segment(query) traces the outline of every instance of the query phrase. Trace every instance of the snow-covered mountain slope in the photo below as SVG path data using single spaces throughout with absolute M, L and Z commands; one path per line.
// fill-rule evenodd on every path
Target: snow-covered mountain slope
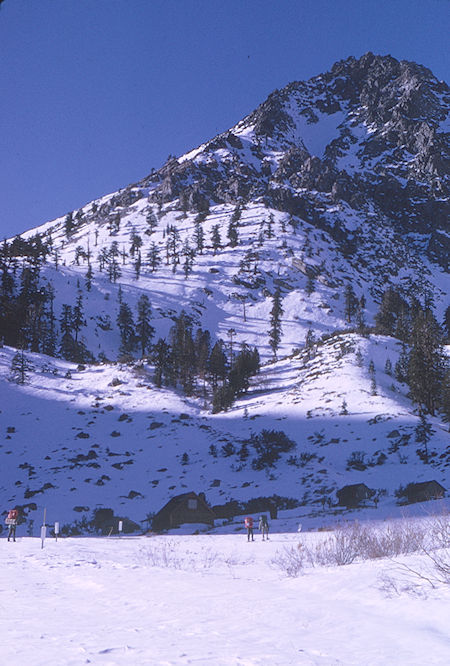
M 448 488 L 450 459 L 450 433 L 438 418 L 431 420 L 432 434 L 429 444 L 430 464 L 424 464 L 414 432 L 420 419 L 412 414 L 405 388 L 384 372 L 386 359 L 395 362 L 400 350 L 391 338 L 338 335 L 319 347 L 312 359 L 305 352 L 266 366 L 253 380 L 249 393 L 224 414 L 211 414 L 200 399 L 185 398 L 171 390 L 155 388 L 149 366 L 104 365 L 83 367 L 31 353 L 26 356 L 33 367 L 26 384 L 19 386 L 8 381 L 14 349 L 4 348 L 0 352 L 1 394 L 0 432 L 1 504 L 24 506 L 28 522 L 40 519 L 43 505 L 52 517 L 66 523 L 90 518 L 95 508 L 106 506 L 144 526 L 147 515 L 158 511 L 171 496 L 192 490 L 203 491 L 212 506 L 233 500 L 246 501 L 256 497 L 280 496 L 279 507 L 304 506 L 307 513 L 319 509 L 326 497 L 336 504 L 336 491 L 348 484 L 361 482 L 381 493 L 380 504 L 393 511 L 397 501 L 395 492 L 406 483 L 434 479 Z M 254 440 L 266 430 L 285 434 L 293 444 L 290 451 L 280 452 L 273 464 L 257 464 L 262 458 Z M 375 365 L 376 391 L 368 367 L 371 359 Z
M 2 504 L 36 502 L 63 507 L 68 520 L 103 504 L 140 520 L 182 489 L 204 490 L 212 503 L 275 494 L 307 503 L 318 502 L 346 483 L 363 479 L 369 486 L 392 493 L 401 484 L 431 475 L 447 486 L 448 432 L 436 417 L 431 448 L 437 454 L 426 468 L 417 455 L 413 432 L 418 420 L 404 388 L 384 372 L 386 357 L 394 365 L 399 353 L 396 340 L 371 336 L 359 339 L 352 331 L 372 325 L 384 290 L 392 284 L 406 298 L 431 303 L 440 322 L 449 303 L 448 148 L 449 89 L 426 69 L 413 63 L 368 54 L 336 63 L 331 71 L 272 93 L 261 106 L 229 130 L 183 156 L 174 158 L 139 182 L 25 233 L 3 246 L 2 303 L 7 314 L 9 300 L 26 291 L 27 279 L 37 273 L 43 299 L 23 306 L 25 326 L 0 334 L 12 346 L 25 334 L 34 366 L 24 387 L 7 382 L 14 353 L 7 345 L 1 351 L 3 398 L 0 417 L 8 441 L 2 442 Z M 138 301 L 144 293 L 150 299 L 155 340 L 166 338 L 175 318 L 185 309 L 196 327 L 210 332 L 212 341 L 224 339 L 229 357 L 242 342 L 257 347 L 264 364 L 248 395 L 225 414 L 212 415 L 203 397 L 184 398 L 173 389 L 155 387 L 152 367 L 119 365 L 121 339 L 117 318 L 121 304 L 126 303 L 136 319 Z M 255 470 L 237 454 L 211 456 L 208 448 L 228 443 L 241 449 L 243 440 L 266 429 L 282 430 L 296 443 L 291 456 L 283 454 L 273 470 Z M 80 368 L 65 361 L 45 357 L 44 332 L 58 355 L 63 335 L 62 318 L 77 303 L 81 312 L 77 335 L 94 360 L 103 363 Z M 269 332 L 275 291 L 281 298 L 281 338 L 274 364 Z M 321 341 L 311 359 L 302 350 L 309 330 Z M 345 291 L 350 285 L 359 304 L 358 317 L 347 309 Z M 377 396 L 367 372 L 370 359 L 376 365 Z M 37 243 L 41 243 L 37 258 L 21 242 Z M 360 348 L 364 366 L 356 365 L 356 349 Z M 184 452 L 189 463 L 180 464 Z
M 172 315 L 184 307 L 201 325 L 222 338 L 230 327 L 237 331 L 236 341 L 255 342 L 263 355 L 267 350 L 267 317 L 275 284 L 281 286 L 286 315 L 282 333 L 281 349 L 284 354 L 303 341 L 309 327 L 325 333 L 345 326 L 343 291 L 348 282 L 366 301 L 365 318 L 370 325 L 382 292 L 392 283 L 410 297 L 433 298 L 439 321 L 449 301 L 448 259 L 450 255 L 448 220 L 448 87 L 416 64 L 368 54 L 357 61 L 352 58 L 336 64 L 330 72 L 273 93 L 264 104 L 229 131 L 180 158 L 171 158 L 163 167 L 139 183 L 87 205 L 72 214 L 69 225 L 65 217 L 32 230 L 23 237 L 39 233 L 52 243 L 45 276 L 55 284 L 58 307 L 69 300 L 77 284 L 84 288 L 85 276 L 90 263 L 94 286 L 89 296 L 89 318 L 83 334 L 95 357 L 101 352 L 115 359 L 117 335 L 102 330 L 102 322 L 109 317 L 115 330 L 118 284 L 132 305 L 143 292 L 148 293 L 156 311 L 156 333 L 165 335 Z M 229 225 L 237 205 L 241 214 L 235 225 L 237 240 L 230 242 Z M 117 252 L 117 269 L 110 269 L 106 253 Z M 169 229 L 176 227 L 172 248 L 168 248 Z M 132 250 L 131 233 L 138 235 L 140 246 Z M 220 245 L 215 248 L 211 234 L 216 226 Z M 159 252 L 160 265 L 153 266 L 151 255 Z M 245 323 L 242 300 L 247 301 Z M 49 266 L 58 265 L 57 274 Z

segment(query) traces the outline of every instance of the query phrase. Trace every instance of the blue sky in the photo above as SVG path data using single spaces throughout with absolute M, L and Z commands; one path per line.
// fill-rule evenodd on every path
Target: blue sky
M 169 154 L 180 155 L 234 124 L 264 100 L 271 91 L 295 80 L 303 80 L 329 69 L 336 60 L 370 51 L 419 62 L 430 68 L 439 79 L 449 80 L 450 1 L 442 0 L 5 0 L 0 9 L 0 238 L 14 235 L 79 207 L 93 199 L 138 180 L 165 161 Z

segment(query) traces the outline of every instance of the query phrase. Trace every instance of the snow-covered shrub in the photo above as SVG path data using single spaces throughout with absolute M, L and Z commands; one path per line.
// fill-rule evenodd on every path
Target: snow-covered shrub
M 301 543 L 296 546 L 283 547 L 282 551 L 277 551 L 277 552 L 270 562 L 271 565 L 279 569 L 289 577 L 298 577 L 303 571 L 307 558 L 306 551 Z
M 311 544 L 306 542 L 300 543 L 295 547 L 286 547 L 281 552 L 277 552 L 271 563 L 280 569 L 288 576 L 293 577 L 300 575 L 306 566 L 345 566 L 357 560 L 368 560 L 382 558 L 390 558 L 413 553 L 425 553 L 432 561 L 442 580 L 450 583 L 450 555 L 448 551 L 450 544 L 450 521 L 448 517 L 437 522 L 432 521 L 430 524 L 406 521 L 401 521 L 380 526 L 366 526 L 356 523 L 338 526 L 333 532 L 328 533 Z
M 323 541 L 317 543 L 313 549 L 308 549 L 308 555 L 311 562 L 314 566 L 318 565 L 323 566 L 332 566 L 336 565 L 341 566 L 351 564 L 360 554 L 360 545 L 361 527 L 357 522 L 348 526 L 339 527 L 329 536 Z
M 423 538 L 417 550 L 425 556 L 412 563 L 397 560 L 388 572 L 380 576 L 380 581 L 382 589 L 389 594 L 405 592 L 423 596 L 423 586 L 428 585 L 434 588 L 441 584 L 450 585 L 450 514 L 446 512 L 421 524 L 420 530 L 423 534 Z
M 354 469 L 358 471 L 362 471 L 367 468 L 367 464 L 365 460 L 366 454 L 362 451 L 353 451 L 347 460 L 347 469 Z
M 141 548 L 139 552 L 139 561 L 147 566 L 190 571 L 206 570 L 211 568 L 217 564 L 220 560 L 219 553 L 208 548 L 203 549 L 199 552 L 186 550 L 182 545 L 173 540 L 164 539 L 152 545 Z

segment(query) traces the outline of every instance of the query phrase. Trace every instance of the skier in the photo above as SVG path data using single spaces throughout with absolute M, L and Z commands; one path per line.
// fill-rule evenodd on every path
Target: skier
M 264 541 L 266 536 L 266 540 L 269 540 L 268 534 L 269 532 L 269 527 L 268 520 L 266 515 L 261 515 L 259 521 L 259 529 L 262 533 L 262 540 Z
M 247 533 L 248 541 L 254 541 L 253 523 L 253 519 L 251 516 L 247 516 L 249 517 L 246 517 L 244 522 L 245 526 L 247 529 Z
M 9 528 L 7 540 L 9 542 L 12 536 L 14 543 L 16 540 L 16 530 L 18 515 L 18 509 L 10 509 L 7 517 L 5 521 Z

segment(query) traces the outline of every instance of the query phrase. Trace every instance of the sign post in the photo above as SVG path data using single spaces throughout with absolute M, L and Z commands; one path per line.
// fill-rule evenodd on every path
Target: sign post
M 43 524 L 41 527 L 41 549 L 45 548 L 44 547 L 44 543 L 46 536 L 46 508 L 44 508 L 44 513 Z
M 59 522 L 55 522 L 54 527 L 55 538 L 57 542 L 59 531 Z
M 118 525 L 119 537 L 122 533 L 123 529 L 123 521 L 121 520 L 119 520 Z

